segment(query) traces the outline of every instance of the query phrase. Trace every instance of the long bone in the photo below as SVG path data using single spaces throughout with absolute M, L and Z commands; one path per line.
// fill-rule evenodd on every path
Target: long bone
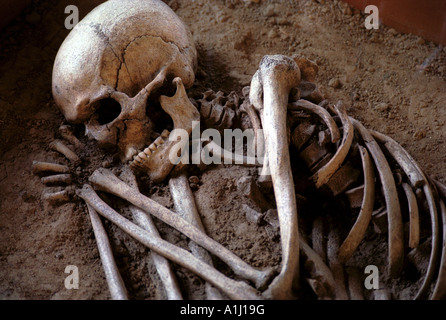
M 354 225 L 346 238 L 340 247 L 339 252 L 339 259 L 341 263 L 346 262 L 352 255 L 364 237 L 366 231 L 371 219 L 374 205 L 375 191 L 375 178 L 374 169 L 369 155 L 366 149 L 360 146 L 359 148 L 361 156 L 364 174 L 364 194 L 360 212 Z
M 113 256 L 112 249 L 108 238 L 106 232 L 98 215 L 94 208 L 87 203 L 87 207 L 96 240 L 97 245 L 103 267 L 106 279 L 108 285 L 112 300 L 127 300 L 128 298 L 127 291 Z
M 86 184 L 82 189 L 78 191 L 78 195 L 83 199 L 100 214 L 118 226 L 124 231 L 149 248 L 177 264 L 190 270 L 207 281 L 208 281 L 225 293 L 230 299 L 249 300 L 255 300 L 260 298 L 259 292 L 246 283 L 228 278 L 214 268 L 202 261 L 198 259 L 189 252 L 174 245 L 162 239 L 154 237 L 148 232 L 125 218 L 110 207 L 100 198 L 91 186 Z
M 176 210 L 180 216 L 205 232 L 205 229 L 200 218 L 193 194 L 191 190 L 185 173 L 181 173 L 170 178 L 169 182 L 169 186 Z M 190 241 L 189 247 L 194 255 L 201 260 L 213 266 L 212 258 L 209 253 L 195 243 Z M 223 298 L 219 291 L 209 283 L 207 281 L 205 291 L 206 289 L 207 298 L 213 300 L 222 300 Z
M 432 234 L 431 239 L 431 253 L 428 268 L 423 282 L 416 296 L 416 299 L 422 299 L 427 293 L 436 273 L 436 265 L 439 258 L 440 250 L 440 240 L 438 220 L 438 214 L 433 191 L 427 177 L 423 172 L 417 163 L 404 148 L 391 138 L 381 133 L 372 130 L 371 133 L 379 142 L 383 143 L 386 148 L 398 163 L 408 177 L 410 182 L 413 187 L 418 186 L 422 187 L 428 205 L 431 221 L 431 230 Z
M 183 299 L 180 288 L 173 270 L 168 260 L 164 257 L 153 251 L 151 251 L 151 257 L 160 279 L 164 286 L 168 300 L 181 300 Z M 130 204 L 129 209 L 132 214 L 133 219 L 136 223 L 138 225 L 150 233 L 154 237 L 160 238 L 160 235 L 150 215 L 141 210 L 141 209 Z M 129 167 L 125 167 L 121 173 L 120 177 L 136 190 L 139 190 L 136 177 Z
M 358 121 L 351 117 L 350 118 L 355 128 L 359 133 L 363 140 L 374 161 L 376 167 L 381 181 L 385 198 L 388 216 L 388 225 L 389 229 L 388 233 L 389 253 L 388 252 L 389 275 L 396 277 L 401 271 L 403 266 L 404 252 L 404 246 L 403 242 L 404 238 L 401 211 L 398 195 L 394 178 L 392 172 L 383 152 L 371 133 Z
M 257 288 L 263 288 L 269 281 L 274 271 L 272 269 L 262 270 L 258 270 L 252 267 L 223 246 L 208 236 L 199 229 L 173 212 L 137 191 L 118 178 L 109 170 L 102 168 L 97 170 L 90 176 L 89 180 L 97 187 L 101 190 L 115 195 L 129 202 L 156 217 L 172 227 L 176 229 L 207 250 L 218 257 L 228 265 L 238 275 L 255 283 Z
M 275 278 L 265 294 L 275 299 L 284 299 L 293 297 L 293 289 L 298 288 L 299 276 L 299 245 L 298 218 L 293 178 L 291 169 L 287 131 L 287 108 L 290 91 L 300 83 L 300 71 L 295 61 L 290 58 L 281 55 L 263 56 L 258 69 L 252 80 L 251 86 L 254 90 L 251 96 L 258 101 L 263 91 L 263 108 L 261 114 L 267 158 L 272 180 L 279 218 L 282 252 L 282 267 L 279 275 Z M 251 101 L 258 109 L 260 102 Z
M 151 253 L 152 260 L 154 264 L 160 279 L 164 286 L 168 300 L 182 300 L 183 298 L 175 275 L 172 269 L 169 261 L 164 257 L 153 251 Z M 140 209 L 134 206 L 129 206 L 129 209 L 132 214 L 132 216 L 136 223 L 138 225 L 142 228 L 150 233 L 152 237 L 160 238 L 159 233 L 153 221 L 150 216 Z

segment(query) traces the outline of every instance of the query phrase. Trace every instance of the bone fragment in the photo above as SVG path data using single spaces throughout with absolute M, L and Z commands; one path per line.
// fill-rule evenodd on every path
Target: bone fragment
M 237 190 L 243 195 L 252 201 L 259 210 L 263 212 L 271 208 L 271 204 L 267 201 L 257 185 L 255 178 L 252 176 L 248 176 L 242 177 L 237 181 Z
M 95 236 L 98 249 L 103 267 L 106 279 L 108 285 L 112 300 L 128 300 L 128 297 L 126 288 L 115 261 L 110 243 L 105 230 L 99 217 L 96 211 L 87 203 L 87 207 Z
M 206 231 L 202 223 L 195 201 L 194 196 L 190 188 L 186 173 L 182 173 L 169 179 L 169 186 L 177 213 L 184 219 L 204 232 Z M 190 241 L 189 247 L 194 255 L 199 259 L 212 266 L 213 266 L 212 258 L 209 253 L 195 243 Z M 221 300 L 224 298 L 217 289 L 208 282 L 207 281 L 205 290 L 209 300 Z
M 403 240 L 404 240 L 402 219 L 400 205 L 395 183 L 391 169 L 384 154 L 373 137 L 365 127 L 361 123 L 354 119 L 350 118 L 355 128 L 359 133 L 364 141 L 365 144 L 373 159 L 379 175 L 383 189 L 387 210 L 389 232 L 388 233 L 389 250 L 388 259 L 389 266 L 388 270 L 390 275 L 394 277 L 398 276 L 402 270 L 404 255 L 404 247 Z
M 262 223 L 263 219 L 263 214 L 253 209 L 249 206 L 247 204 L 243 204 L 243 209 L 245 213 L 246 218 L 248 221 L 257 225 L 259 225 Z
M 287 105 L 291 89 L 300 83 L 300 71 L 296 63 L 290 58 L 279 55 L 262 57 L 259 68 L 252 80 L 251 85 L 250 99 L 254 106 L 262 108 L 261 115 L 267 158 L 272 180 L 279 218 L 282 250 L 282 268 L 279 275 L 275 278 L 265 294 L 277 299 L 290 299 L 293 295 L 293 289 L 298 288 L 299 270 L 299 242 L 297 209 L 290 160 L 288 141 L 287 118 Z M 262 93 L 263 91 L 263 102 L 260 102 Z
M 73 133 L 73 132 L 70 126 L 68 125 L 61 125 L 59 128 L 59 132 L 62 137 L 73 145 L 76 149 L 80 149 L 81 150 L 85 148 L 85 145 L 81 142 L 79 140 Z
M 79 164 L 81 161 L 79 157 L 67 146 L 60 140 L 54 140 L 49 145 L 51 149 L 58 152 L 62 154 L 75 165 Z
M 68 202 L 70 202 L 71 199 L 69 190 L 65 189 L 65 190 L 53 192 L 47 191 L 49 192 L 44 192 L 42 195 L 42 199 L 46 201 L 52 205 L 62 204 Z
M 327 183 L 330 178 L 340 167 L 346 158 L 351 146 L 353 139 L 354 133 L 354 129 L 352 124 L 344 108 L 339 103 L 333 107 L 339 116 L 342 122 L 343 126 L 343 135 L 342 142 L 340 146 L 331 160 L 314 174 L 312 178 L 318 188 Z
M 38 174 L 47 172 L 62 173 L 67 173 L 70 171 L 68 166 L 53 163 L 45 162 L 33 161 L 32 168 L 34 174 Z
M 408 203 L 408 207 L 410 218 L 409 246 L 411 249 L 415 248 L 419 245 L 420 237 L 420 230 L 419 213 L 417 201 L 416 197 L 411 187 L 407 183 L 403 183 L 402 186 L 406 196 Z
M 270 279 L 273 270 L 258 270 L 250 266 L 245 262 L 223 246 L 209 237 L 198 228 L 185 220 L 178 215 L 137 191 L 118 178 L 109 170 L 101 168 L 95 171 L 90 177 L 90 181 L 103 191 L 113 194 L 129 202 L 156 217 L 184 234 L 192 240 L 203 247 L 229 265 L 236 274 L 255 283 L 256 287 L 260 288 L 266 285 Z
M 52 175 L 44 177 L 41 178 L 41 182 L 44 184 L 48 185 L 55 184 L 71 184 L 72 180 L 72 178 L 70 174 L 60 174 L 56 175 Z
M 304 99 L 301 99 L 296 102 L 288 104 L 288 110 L 303 110 L 308 111 L 314 113 L 320 117 L 324 122 L 330 130 L 331 138 L 332 143 L 336 143 L 340 138 L 340 132 L 334 120 L 328 111 L 322 107 Z
M 168 300 L 183 300 L 182 295 L 175 275 L 168 260 L 164 257 L 152 250 L 151 255 L 152 259 L 158 274 L 165 288 Z M 133 218 L 137 225 L 138 225 L 149 233 L 152 237 L 161 239 L 158 231 L 150 216 L 140 209 L 134 206 L 128 206 L 132 214 Z
M 154 237 L 148 232 L 125 218 L 111 208 L 103 201 L 99 197 L 90 185 L 84 185 L 83 189 L 79 190 L 79 196 L 83 199 L 100 214 L 109 220 L 114 223 L 124 231 L 149 248 L 170 260 L 190 270 L 207 281 L 208 281 L 225 293 L 229 298 L 234 299 L 248 300 L 253 299 L 259 299 L 259 293 L 253 288 L 244 282 L 232 280 L 222 274 L 214 268 L 198 259 L 189 252 L 159 238 Z
M 377 139 L 379 142 L 383 143 L 385 147 L 403 170 L 409 179 L 412 187 L 417 188 L 423 186 L 426 182 L 424 175 L 421 171 L 417 166 L 414 160 L 410 154 L 395 141 L 389 137 L 381 133 L 374 131 L 370 131 L 373 137 Z
M 363 201 L 360 212 L 355 223 L 344 241 L 340 247 L 339 252 L 339 259 L 342 264 L 349 260 L 353 253 L 357 248 L 364 237 L 372 216 L 375 194 L 375 177 L 373 165 L 367 151 L 364 147 L 360 147 L 360 151 L 364 175 L 364 194 Z
M 332 272 L 329 268 L 325 263 L 321 256 L 318 254 L 300 237 L 300 254 L 304 257 L 305 265 L 306 270 L 309 272 L 312 281 L 308 281 L 310 285 L 318 296 L 319 299 L 332 299 L 335 297 L 336 285 Z

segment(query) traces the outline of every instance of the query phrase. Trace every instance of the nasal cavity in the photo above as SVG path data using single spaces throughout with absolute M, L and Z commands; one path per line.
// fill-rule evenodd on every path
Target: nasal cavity
M 121 112 L 121 105 L 115 100 L 111 98 L 106 98 L 96 102 L 95 105 L 97 120 L 100 125 L 104 125 L 109 123 L 116 119 L 119 116 Z

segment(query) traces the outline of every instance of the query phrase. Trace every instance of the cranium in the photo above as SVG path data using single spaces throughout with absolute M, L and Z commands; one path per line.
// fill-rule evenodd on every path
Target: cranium
M 183 93 L 185 88 L 190 87 L 194 83 L 197 55 L 190 31 L 170 8 L 159 0 L 110 0 L 97 7 L 75 26 L 61 46 L 55 60 L 52 81 L 52 91 L 56 103 L 68 121 L 74 123 L 84 123 L 86 127 L 86 134 L 104 146 L 116 146 L 123 162 L 129 161 L 150 144 L 150 150 L 168 148 L 168 146 L 161 146 L 160 139 L 153 143 L 154 132 L 159 122 L 158 99 L 160 95 L 172 93 L 174 78 L 178 93 L 174 97 L 181 99 L 181 103 L 174 103 L 175 108 L 181 108 L 181 112 L 172 108 L 170 102 L 166 108 L 161 102 L 161 107 L 172 117 L 175 128 L 180 124 L 186 124 L 186 130 L 190 132 L 192 121 L 199 119 L 199 113 Z M 153 180 L 162 180 L 174 166 L 169 163 L 163 163 L 163 168 L 159 167 L 160 161 L 156 161 L 156 157 L 163 157 L 167 150 L 153 153 L 151 157 L 152 164 L 143 166 L 147 171 L 151 167 Z M 176 119 L 179 115 L 183 117 L 182 121 Z

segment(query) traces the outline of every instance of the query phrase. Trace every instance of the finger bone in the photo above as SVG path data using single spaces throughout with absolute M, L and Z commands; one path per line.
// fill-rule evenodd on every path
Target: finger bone
M 62 137 L 69 142 L 77 149 L 84 149 L 85 147 L 85 145 L 74 135 L 70 126 L 68 125 L 61 125 L 59 128 L 59 132 Z
M 43 177 L 41 178 L 41 182 L 44 184 L 48 185 L 57 184 L 71 184 L 72 180 L 71 174 L 57 174 L 59 175 L 54 175 Z
M 62 165 L 53 163 L 45 162 L 33 161 L 32 168 L 34 174 L 39 174 L 47 172 L 62 173 L 68 173 L 69 171 L 69 167 L 65 165 Z
M 54 140 L 49 145 L 51 149 L 58 152 L 62 154 L 69 160 L 74 164 L 79 164 L 80 162 L 80 158 L 67 146 L 61 141 L 59 140 Z

